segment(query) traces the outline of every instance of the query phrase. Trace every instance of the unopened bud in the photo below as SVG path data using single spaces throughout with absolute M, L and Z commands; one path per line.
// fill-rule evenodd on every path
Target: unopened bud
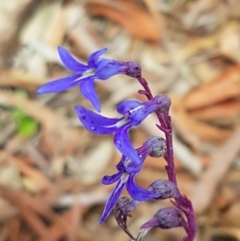
M 160 197 L 156 199 L 161 199 L 174 198 L 179 196 L 179 192 L 175 184 L 168 180 L 162 180 L 161 179 L 154 181 L 150 186 L 149 184 L 148 190 L 155 193 L 159 193 L 159 195 Z
M 154 157 L 160 157 L 165 155 L 166 151 L 166 142 L 163 138 L 155 136 L 151 136 L 146 142 L 144 142 L 143 146 L 146 150 L 147 151 L 149 156 Z
M 158 106 L 156 110 L 154 110 L 164 114 L 168 114 L 170 106 L 171 106 L 171 100 L 168 96 L 164 95 L 158 95 L 154 97 L 151 101 L 155 103 Z
M 136 78 L 141 77 L 141 69 L 140 65 L 134 62 L 130 61 L 129 61 L 125 63 L 127 67 L 127 69 L 125 74 L 131 77 L 132 77 Z
M 186 230 L 187 225 L 180 211 L 177 209 L 173 207 L 167 207 L 169 208 L 164 208 L 159 210 L 150 221 L 147 222 L 141 226 L 141 229 L 147 229 L 157 227 L 164 229 L 168 229 L 178 227 L 184 227 Z

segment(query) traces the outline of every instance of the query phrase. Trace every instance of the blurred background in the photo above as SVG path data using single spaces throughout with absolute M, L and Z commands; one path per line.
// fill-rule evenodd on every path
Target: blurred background
M 128 241 L 128 237 L 117 225 L 112 214 L 103 226 L 98 224 L 99 218 L 113 186 L 101 186 L 101 179 L 103 175 L 115 173 L 115 166 L 120 157 L 112 142 L 112 136 L 102 136 L 92 135 L 82 128 L 73 110 L 74 105 L 80 104 L 92 108 L 76 88 L 63 93 L 36 96 L 35 91 L 41 85 L 51 80 L 70 74 L 63 66 L 58 57 L 57 46 L 65 47 L 84 63 L 91 52 L 103 47 L 108 47 L 107 57 L 122 60 L 132 60 L 141 64 L 144 76 L 149 82 L 154 94 L 164 93 L 172 98 L 171 114 L 174 132 L 174 148 L 178 182 L 182 193 L 186 194 L 192 201 L 197 215 L 198 227 L 197 241 L 236 241 L 240 239 L 240 89 L 240 0 L 76 0 L 0 0 L 0 197 L 0 241 Z M 100 96 L 104 115 L 115 116 L 117 103 L 130 98 L 145 100 L 137 92 L 140 88 L 139 84 L 133 79 L 123 76 L 116 76 L 105 82 L 97 82 L 96 87 Z M 159 208 L 172 205 L 169 200 L 143 203 L 137 209 L 129 220 L 129 228 L 133 234 L 137 233 L 140 226 L 151 218 Z M 137 182 L 144 187 L 148 186 L 153 180 L 166 177 L 164 160 L 148 158 L 142 171 L 137 177 Z M 155 128 L 156 118 L 152 115 L 139 127 L 130 132 L 135 147 L 141 146 L 149 135 L 161 134 Z M 169 230 L 152 230 L 145 239 L 150 241 L 161 240 L 182 240 L 184 233 L 181 228 Z

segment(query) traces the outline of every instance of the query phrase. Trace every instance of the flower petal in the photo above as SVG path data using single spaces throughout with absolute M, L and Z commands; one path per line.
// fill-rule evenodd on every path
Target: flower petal
M 105 204 L 104 210 L 100 219 L 100 224 L 103 224 L 116 204 L 118 200 L 125 185 L 126 182 L 127 181 L 122 178 L 117 184 L 114 189 L 109 198 L 107 201 L 106 206 Z
M 107 50 L 107 48 L 102 48 L 104 49 L 101 49 L 97 51 L 96 51 L 90 55 L 88 59 L 88 64 L 90 68 L 95 67 L 95 63 L 100 56 L 104 54 Z
M 76 106 L 74 109 L 79 119 L 85 128 L 91 132 L 97 134 L 107 134 L 115 132 L 117 128 L 116 125 L 116 123 L 121 119 L 115 118 L 107 118 L 96 113 L 88 109 L 81 106 Z
M 36 92 L 37 94 L 50 93 L 55 93 L 65 91 L 73 87 L 79 83 L 80 80 L 81 82 L 81 74 L 76 74 L 78 75 L 74 75 L 51 81 L 41 86 Z
M 133 111 L 131 113 L 128 118 L 130 121 L 131 119 L 131 124 L 132 126 L 136 126 L 140 124 L 148 115 L 155 111 L 156 105 L 150 105 L 148 100 L 148 102 L 142 103 L 142 105 L 141 105 Z
M 105 175 L 102 179 L 102 184 L 107 185 L 113 184 L 114 183 L 118 180 L 120 179 L 123 174 L 123 172 L 119 172 L 111 176 Z
M 134 100 L 127 100 L 125 101 L 124 101 L 119 104 L 118 103 L 117 109 L 118 113 L 123 114 L 124 114 L 129 111 L 136 108 L 142 104 L 141 102 Z
M 78 61 L 70 54 L 68 50 L 62 47 L 58 47 L 58 52 L 61 60 L 65 66 L 65 67 L 74 72 L 78 72 L 76 73 L 82 72 L 88 69 L 88 66 L 84 64 L 83 64 Z
M 137 173 L 140 172 L 140 171 L 142 167 L 143 163 L 148 155 L 147 153 L 143 152 L 142 153 L 138 153 L 139 159 L 140 159 L 140 163 L 136 165 L 136 164 L 132 162 L 124 163 L 125 172 L 129 173 L 129 174 L 133 173 Z
M 81 82 L 80 83 L 80 90 L 82 94 L 83 94 L 86 99 L 88 99 L 97 111 L 100 112 L 101 110 L 100 102 L 97 94 L 94 87 L 94 78 L 90 78 L 92 77 L 85 79 Z
M 115 60 L 111 59 L 99 58 L 94 64 L 94 68 L 98 71 L 99 71 L 106 66 L 111 64 L 114 63 Z
M 141 162 L 140 161 L 139 157 L 130 140 L 128 136 L 128 131 L 130 127 L 130 125 L 125 125 L 120 128 L 117 129 L 114 137 L 114 141 L 115 145 L 120 152 L 125 156 L 132 160 L 132 162 L 136 165 L 137 165 Z
M 105 80 L 117 74 L 123 73 L 123 72 L 126 68 L 125 66 L 121 66 L 116 63 L 114 64 L 110 64 L 106 66 L 100 70 L 97 71 L 96 75 L 99 79 L 104 80 Z
M 141 187 L 136 184 L 134 180 L 134 175 L 130 175 L 127 181 L 126 186 L 128 192 L 130 196 L 134 199 L 138 201 L 145 201 L 157 198 L 159 197 L 159 195 L 158 193 L 154 193 L 149 191 L 148 190 Z
M 116 166 L 117 170 L 120 172 L 127 172 L 125 171 L 124 162 L 126 158 L 123 154 L 119 162 Z

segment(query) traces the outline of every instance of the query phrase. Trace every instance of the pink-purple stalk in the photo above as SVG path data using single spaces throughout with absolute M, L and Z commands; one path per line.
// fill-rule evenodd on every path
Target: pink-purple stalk
M 169 116 L 169 112 L 163 113 L 165 114 L 156 112 L 160 125 L 156 125 L 165 135 L 167 149 L 166 153 L 164 157 L 166 161 L 167 165 L 165 166 L 168 176 L 169 181 L 173 182 L 177 187 L 177 183 L 176 174 L 174 160 L 173 143 L 172 138 L 172 130 L 171 117 Z M 187 219 L 187 224 L 186 229 L 187 235 L 184 239 L 184 241 L 193 241 L 196 234 L 197 228 L 196 219 L 192 204 L 190 200 L 184 195 L 180 194 L 178 197 L 174 197 L 175 201 L 172 201 L 173 204 L 184 213 Z M 152 93 L 146 80 L 140 76 L 138 76 L 137 79 L 144 89 L 139 91 L 140 94 L 144 94 L 147 98 L 150 101 L 153 97 Z

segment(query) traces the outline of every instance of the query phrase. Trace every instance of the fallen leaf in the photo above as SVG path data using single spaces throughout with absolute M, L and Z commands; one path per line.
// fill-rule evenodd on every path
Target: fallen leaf
M 202 108 L 211 105 L 236 97 L 240 95 L 240 65 L 236 65 L 228 68 L 222 75 L 215 79 L 207 83 L 202 85 L 198 88 L 193 90 L 186 95 L 183 100 L 184 107 L 189 110 L 197 109 L 198 108 Z
M 121 25 L 133 36 L 137 38 L 149 41 L 153 41 L 155 42 L 159 41 L 160 34 L 158 28 L 156 24 L 150 15 L 145 11 L 134 3 L 134 1 L 122 0 L 113 2 L 108 0 L 104 0 L 98 1 L 94 0 L 90 0 L 86 2 L 87 12 L 93 16 L 102 16 L 110 19 L 116 22 Z M 136 26 L 141 26 L 140 28 Z

